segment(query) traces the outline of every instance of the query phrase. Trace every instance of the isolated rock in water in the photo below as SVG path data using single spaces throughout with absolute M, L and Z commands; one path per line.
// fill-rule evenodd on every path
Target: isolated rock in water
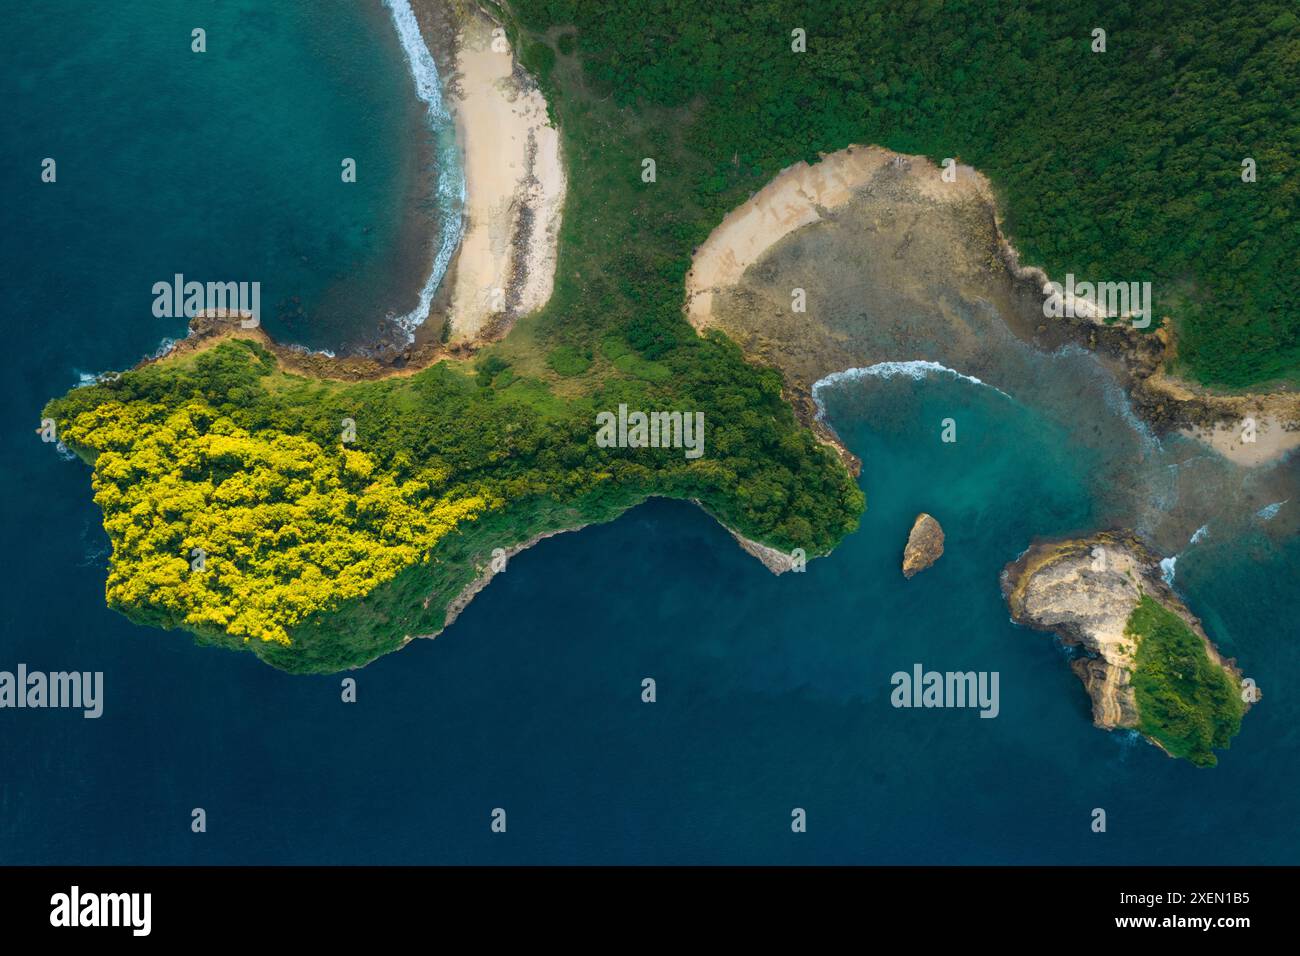
M 1081 652 L 1070 664 L 1091 698 L 1094 725 L 1103 729 L 1134 728 L 1172 756 L 1184 757 L 1201 766 L 1214 765 L 1213 749 L 1225 747 L 1239 728 L 1241 715 L 1262 696 L 1251 682 L 1245 683 L 1234 662 L 1223 658 L 1196 619 L 1163 579 L 1159 557 L 1131 532 L 1104 532 L 1082 539 L 1035 544 L 1004 570 L 1001 585 L 1015 623 L 1053 632 Z
M 929 567 L 944 553 L 944 533 L 938 522 L 930 514 L 922 513 L 916 519 L 910 532 L 903 557 L 902 568 L 905 578 L 910 578 L 917 573 Z

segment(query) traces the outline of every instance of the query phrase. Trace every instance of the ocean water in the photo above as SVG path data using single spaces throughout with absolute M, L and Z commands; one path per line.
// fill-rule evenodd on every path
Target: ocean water
M 0 863 L 1294 863 L 1300 856 L 1300 702 L 1287 690 L 1300 680 L 1300 561 L 1295 464 L 1242 473 L 1190 442 L 1146 435 L 1096 361 L 1076 349 L 1050 355 L 1008 340 L 977 368 L 950 371 L 907 364 L 928 356 L 894 354 L 895 365 L 842 375 L 817 390 L 828 420 L 860 457 L 869 507 L 859 531 L 802 573 L 773 577 L 700 510 L 681 502 L 651 500 L 612 523 L 549 539 L 516 557 L 448 631 L 355 671 L 357 703 L 341 702 L 340 677 L 284 676 L 248 656 L 194 646 L 187 636 L 137 627 L 103 606 L 107 544 L 82 463 L 64 460 L 31 434 L 41 404 L 89 371 L 126 365 L 171 333 L 149 314 L 148 284 L 171 274 L 265 262 L 307 302 L 348 301 L 389 266 L 409 185 L 401 171 L 352 201 L 309 175 L 219 188 L 184 164 L 223 124 L 140 101 L 158 74 L 141 63 L 178 44 L 176 71 L 188 69 L 188 19 L 106 5 L 79 17 L 20 6 L 22 25 L 0 40 L 5 81 L 30 90 L 3 133 L 7 207 L 18 212 L 1 239 L 8 297 L 0 482 L 0 668 L 104 671 L 105 715 L 88 721 L 75 711 L 0 710 Z M 997 576 L 1032 538 L 1139 525 L 1176 561 L 1175 585 L 1221 647 L 1265 692 L 1217 768 L 1198 771 L 1130 735 L 1092 728 L 1087 697 L 1054 638 L 1010 624 Z M 378 4 L 255 5 L 226 2 L 209 22 L 256 35 L 235 74 L 275 61 L 256 114 L 296 144 L 201 161 L 243 170 L 334 155 L 346 130 L 365 169 L 426 121 L 390 21 Z M 890 675 L 919 663 L 928 669 L 998 671 L 1001 711 L 893 709 Z M 898 570 L 906 533 L 919 510 L 935 514 L 947 533 L 946 555 L 910 582 Z M 297 341 L 339 348 L 357 329 L 301 321 Z M 56 197 L 14 174 L 61 155 Z M 112 102 L 85 102 L 73 85 L 32 93 L 53 71 Z M 112 142 L 114 157 L 94 150 L 97 172 L 78 171 L 78 149 Z M 339 120 L 300 122 L 305 101 Z M 212 208 L 181 220 L 199 188 Z M 169 156 L 147 175 L 132 171 L 145 156 Z M 206 810 L 207 833 L 190 832 L 191 810 Z M 1107 810 L 1107 833 L 1091 832 L 1093 808 Z M 493 809 L 507 811 L 507 833 L 490 832 Z M 791 832 L 792 809 L 807 811 L 807 833 Z M 643 678 L 656 680 L 657 701 L 641 702 Z M 957 442 L 941 441 L 944 419 L 955 421 Z M 136 140 L 113 125 L 140 122 Z M 299 273 L 299 241 L 313 250 Z M 424 278 L 412 267 L 411 298 Z
M 72 359 L 91 372 L 131 364 L 185 330 L 185 319 L 154 316 L 152 285 L 174 279 L 261 282 L 262 323 L 274 337 L 313 348 L 347 349 L 393 333 L 394 320 L 416 309 L 443 232 L 438 226 L 439 150 L 388 9 L 377 0 L 294 0 L 270 5 L 253 0 L 185 5 L 159 0 L 54 4 L 23 0 L 7 8 L 0 73 L 6 114 L 0 137 L 8 228 L 0 241 L 6 275 L 24 280 L 7 284 L 6 308 L 14 329 Z M 56 183 L 41 182 L 42 160 L 56 160 Z M 206 30 L 206 53 L 192 52 L 192 30 Z M 343 160 L 356 160 L 356 182 L 343 182 Z

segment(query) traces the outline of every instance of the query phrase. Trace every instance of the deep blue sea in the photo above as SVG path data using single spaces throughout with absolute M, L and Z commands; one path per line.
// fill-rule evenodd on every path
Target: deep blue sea
M 339 677 L 288 677 L 245 655 L 195 647 L 187 636 L 141 628 L 103 607 L 107 545 L 84 467 L 33 436 L 42 404 L 90 372 L 129 366 L 185 326 L 150 314 L 150 285 L 179 271 L 203 278 L 262 278 L 265 302 L 296 305 L 265 320 L 272 334 L 315 348 L 340 348 L 410 306 L 428 269 L 428 244 L 411 257 L 407 211 L 427 193 L 427 121 L 389 15 L 377 0 L 202 4 L 195 15 L 170 2 L 11 4 L 0 45 L 5 351 L 0 386 L 0 669 L 104 671 L 105 715 L 88 721 L 77 711 L 0 709 L 0 863 L 1300 863 L 1300 633 L 1300 508 L 1294 462 L 1242 473 L 1190 441 L 1146 436 L 1089 355 L 1045 355 L 1011 343 L 985 386 L 950 374 L 853 374 L 820 390 L 829 420 L 861 459 L 869 507 L 859 531 L 804 573 L 773 577 L 701 510 L 655 499 L 610 524 L 552 538 L 516 557 L 449 630 L 356 671 L 358 702 L 342 703 Z M 1265 692 L 1216 769 L 1196 770 L 1130 735 L 1094 729 L 1086 695 L 1054 638 L 1010 624 L 997 576 L 1033 539 L 1123 525 L 1139 527 L 1177 560 L 1175 585 L 1218 643 Z M 890 674 L 914 666 L 1000 673 L 1000 715 L 890 707 Z M 910 582 L 898 570 L 907 530 L 919 510 L 935 514 L 948 534 L 945 557 Z M 358 183 L 340 183 L 343 156 L 358 158 Z M 206 27 L 208 53 L 190 53 L 191 28 Z M 39 182 L 43 157 L 57 158 L 57 183 Z M 191 833 L 191 810 L 206 810 L 207 833 Z M 807 833 L 791 832 L 792 809 L 807 811 Z M 957 421 L 958 441 L 940 441 L 942 419 Z M 490 832 L 493 809 L 506 809 L 507 832 Z M 1107 832 L 1092 833 L 1092 809 L 1106 809 Z M 657 701 L 642 703 L 643 678 L 656 679 Z

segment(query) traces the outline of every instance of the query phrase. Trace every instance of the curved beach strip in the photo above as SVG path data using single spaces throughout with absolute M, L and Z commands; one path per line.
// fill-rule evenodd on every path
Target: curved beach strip
M 516 63 L 502 31 L 483 15 L 471 13 L 464 22 L 456 53 L 457 88 L 452 100 L 457 132 L 463 150 L 467 195 L 465 230 L 456 262 L 449 312 L 452 344 L 498 337 L 510 328 L 514 319 L 544 306 L 553 290 L 560 222 L 566 187 L 558 131 L 549 122 L 546 99 Z
M 855 190 L 871 182 L 879 170 L 892 159 L 893 154 L 877 147 L 851 147 L 827 156 L 813 167 L 802 161 L 784 169 L 774 179 L 728 215 L 696 251 L 686 277 L 687 317 L 698 330 L 713 324 L 713 292 L 737 284 L 744 272 L 785 236 L 822 219 L 851 200 Z

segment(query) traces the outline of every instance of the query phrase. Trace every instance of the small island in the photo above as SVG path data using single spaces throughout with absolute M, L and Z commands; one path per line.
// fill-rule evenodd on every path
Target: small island
M 1224 659 L 1196 619 L 1162 578 L 1158 557 L 1131 532 L 1103 532 L 1086 538 L 1036 544 L 1003 570 L 1003 591 L 1015 622 L 1035 629 L 1052 631 L 1081 654 L 1070 664 L 1091 697 L 1094 724 L 1102 729 L 1133 728 L 1172 757 L 1185 758 L 1199 767 L 1215 766 L 1214 749 L 1225 749 L 1240 728 L 1242 716 L 1261 696 L 1252 682 L 1245 682 L 1233 659 Z

